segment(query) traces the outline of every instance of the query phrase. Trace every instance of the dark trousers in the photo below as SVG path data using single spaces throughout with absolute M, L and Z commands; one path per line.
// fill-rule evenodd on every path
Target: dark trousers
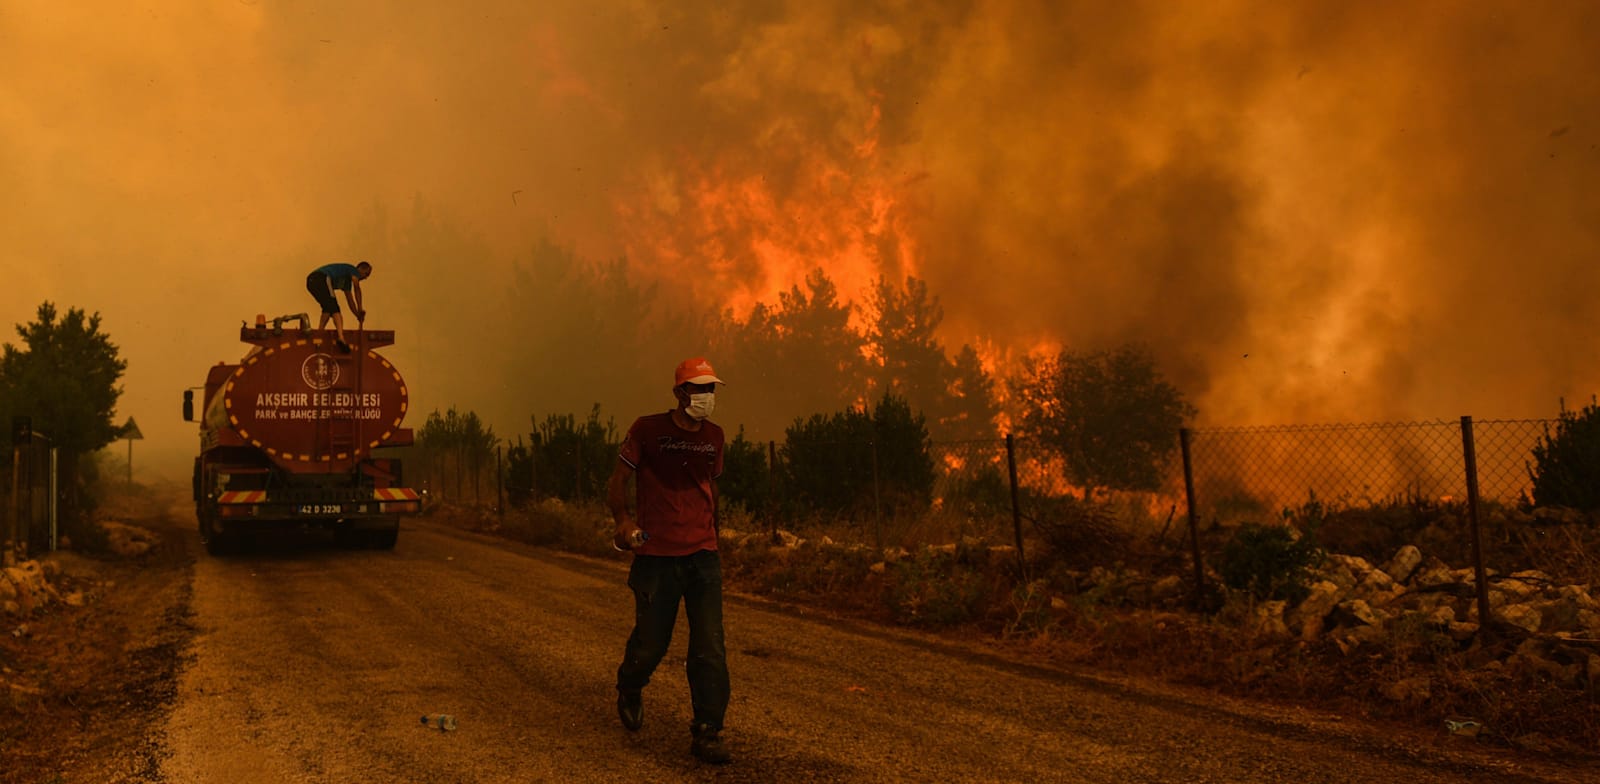
M 312 272 L 307 277 L 306 286 L 308 291 L 318 303 L 323 313 L 328 314 L 340 313 L 340 308 L 335 297 L 329 290 L 327 276 L 319 272 Z
M 618 691 L 636 691 L 645 687 L 669 647 L 681 599 L 690 629 L 686 667 L 695 724 L 721 730 L 730 693 L 723 629 L 720 560 L 717 552 L 704 550 L 688 556 L 661 556 L 635 555 L 627 581 L 635 596 L 635 623 L 616 677 Z

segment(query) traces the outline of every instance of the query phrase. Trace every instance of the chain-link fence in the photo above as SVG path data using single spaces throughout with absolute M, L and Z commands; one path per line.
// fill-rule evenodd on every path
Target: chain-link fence
M 929 441 L 898 445 L 892 452 L 885 444 L 869 441 L 809 441 L 769 442 L 750 450 L 750 460 L 739 459 L 735 448 L 721 483 L 725 497 L 749 511 L 757 525 L 819 541 L 823 537 L 840 544 L 913 550 L 926 545 L 944 546 L 969 541 L 1017 548 L 1018 561 L 1026 560 L 1033 545 L 1077 542 L 1086 505 L 1073 504 L 1087 493 L 1069 482 L 1059 456 L 1039 441 L 1014 437 L 955 441 Z M 1145 523 L 1149 533 L 1157 535 L 1162 520 L 1170 527 L 1179 508 L 1176 483 L 1168 493 L 1122 493 L 1117 496 L 1117 514 L 1136 527 Z M 750 472 L 766 472 L 760 481 L 748 481 Z M 1170 537 L 1175 542 L 1183 529 L 1180 521 Z
M 1189 431 L 1189 466 L 1194 482 L 1194 503 L 1200 517 L 1226 522 L 1272 515 L 1312 500 L 1350 505 L 1370 505 L 1421 499 L 1449 502 L 1465 499 L 1468 488 L 1467 460 L 1464 450 L 1464 428 L 1471 427 L 1476 456 L 1476 472 L 1480 499 L 1516 503 L 1529 494 L 1532 449 L 1554 424 L 1547 420 L 1471 420 L 1454 422 L 1443 421 L 1197 429 Z
M 1185 474 L 1191 480 L 1187 494 L 1195 561 L 1215 564 L 1232 523 L 1272 524 L 1285 518 L 1316 528 L 1319 539 L 1344 553 L 1384 559 L 1423 531 L 1434 531 L 1434 545 L 1470 561 L 1478 577 L 1481 604 L 1488 601 L 1482 590 L 1484 561 L 1479 513 L 1481 503 L 1523 508 L 1535 501 L 1539 454 L 1560 426 L 1559 420 L 1482 420 L 1463 417 L 1458 421 L 1346 424 L 1185 430 L 1180 436 Z
M 1534 469 L 1534 450 L 1558 428 L 1559 420 L 1541 420 L 1491 420 L 1471 421 L 1479 497 L 1502 502 L 1520 502 L 1533 499 L 1531 488 Z
M 1076 530 L 1090 507 L 1115 509 L 1090 521 L 1108 528 L 1117 522 L 1172 544 L 1181 541 L 1181 481 L 1158 493 L 1119 493 L 1108 503 L 1104 493 L 1093 503 L 1082 502 L 1088 491 L 1069 482 L 1060 457 L 1043 443 L 1022 437 L 951 441 L 918 441 L 893 445 L 869 440 L 806 440 L 754 442 L 737 439 L 726 446 L 724 472 L 718 483 L 722 505 L 740 525 L 775 534 L 781 530 L 809 540 L 884 549 L 950 545 L 966 541 L 1017 548 L 1019 561 L 1031 554 L 1030 547 L 1084 543 Z M 508 457 L 498 478 L 512 507 L 551 497 L 569 501 L 600 501 L 609 470 L 599 471 L 602 451 L 614 465 L 616 444 L 595 446 L 596 457 L 561 452 L 554 460 L 542 456 L 536 467 Z M 437 465 L 424 462 L 421 476 L 447 498 L 456 497 L 458 481 L 469 501 L 473 499 L 470 469 L 458 480 L 446 462 L 442 479 Z M 511 487 L 532 469 L 538 477 L 519 492 Z M 498 495 L 497 488 L 483 487 L 486 498 Z M 573 486 L 572 476 L 586 478 Z
M 1072 484 L 1059 456 L 1043 442 L 1020 438 L 886 444 L 872 441 L 730 442 L 721 487 L 723 501 L 749 514 L 744 525 L 877 548 L 951 544 L 970 538 L 1024 548 L 1045 547 L 1058 557 L 1082 548 L 1084 558 L 1122 558 L 1131 542 L 1152 541 L 1158 557 L 1189 578 L 1194 560 L 1213 563 L 1234 523 L 1275 523 L 1305 507 L 1355 509 L 1412 504 L 1463 505 L 1474 488 L 1480 500 L 1514 506 L 1530 498 L 1535 448 L 1556 428 L 1556 420 L 1470 420 L 1406 422 L 1195 429 L 1180 434 L 1184 462 L 1173 464 L 1171 480 L 1155 493 L 1095 493 Z M 606 442 L 584 451 L 543 458 L 536 468 L 508 461 L 500 476 L 538 471 L 526 497 L 598 498 L 616 446 Z M 452 494 L 473 492 L 456 466 L 429 465 L 424 473 Z M 484 487 L 483 496 L 497 497 L 499 488 Z
M 727 445 L 723 474 L 718 483 L 722 505 L 746 516 L 742 524 L 777 533 L 781 529 L 809 539 L 884 548 L 945 544 L 973 538 L 992 544 L 1018 544 L 1021 525 L 1038 517 L 1020 511 L 1033 498 L 1059 492 L 1066 487 L 1044 452 L 1031 442 L 1003 439 L 926 442 L 891 449 L 875 441 L 832 441 L 804 440 L 749 442 L 739 439 Z M 508 503 L 519 505 L 551 497 L 578 501 L 603 499 L 605 480 L 614 464 L 616 444 L 604 445 L 610 461 L 601 472 L 598 457 L 567 455 L 565 459 L 537 463 L 538 476 L 522 493 L 507 492 Z M 439 492 L 453 498 L 457 481 L 448 465 L 438 478 L 437 466 L 424 461 L 420 476 L 438 479 Z M 498 480 L 508 489 L 533 468 L 528 464 L 507 458 Z M 472 471 L 466 470 L 460 483 L 470 501 Z M 487 496 L 497 495 L 499 485 L 483 489 Z M 581 477 L 575 487 L 569 475 Z

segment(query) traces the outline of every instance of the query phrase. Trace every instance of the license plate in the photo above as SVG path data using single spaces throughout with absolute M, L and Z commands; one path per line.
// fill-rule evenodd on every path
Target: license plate
M 339 514 L 342 510 L 340 505 L 334 504 L 309 504 L 299 506 L 298 510 L 300 514 Z

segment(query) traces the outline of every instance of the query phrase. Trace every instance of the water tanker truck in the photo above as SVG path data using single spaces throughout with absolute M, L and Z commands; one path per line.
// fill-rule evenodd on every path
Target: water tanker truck
M 341 545 L 391 550 L 396 544 L 401 518 L 420 511 L 419 493 L 404 484 L 401 461 L 393 449 L 413 444 L 412 430 L 401 427 L 408 407 L 408 390 L 398 370 L 376 350 L 394 344 L 394 331 L 355 330 L 348 354 L 337 345 L 333 330 L 311 330 L 304 314 L 241 325 L 240 340 L 250 348 L 237 363 L 220 362 L 208 371 L 199 410 L 200 445 L 193 472 L 193 492 L 201 538 L 212 556 L 234 551 L 244 537 L 309 527 L 330 529 Z M 195 390 L 184 391 L 183 415 L 186 421 L 196 421 Z M 297 320 L 298 328 L 285 328 L 284 323 Z

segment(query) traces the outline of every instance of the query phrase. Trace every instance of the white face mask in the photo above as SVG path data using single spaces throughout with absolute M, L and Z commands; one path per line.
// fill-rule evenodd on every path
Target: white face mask
M 703 420 L 709 417 L 713 412 L 715 404 L 715 393 L 696 393 L 689 395 L 689 401 L 685 411 L 688 416 L 696 420 Z

